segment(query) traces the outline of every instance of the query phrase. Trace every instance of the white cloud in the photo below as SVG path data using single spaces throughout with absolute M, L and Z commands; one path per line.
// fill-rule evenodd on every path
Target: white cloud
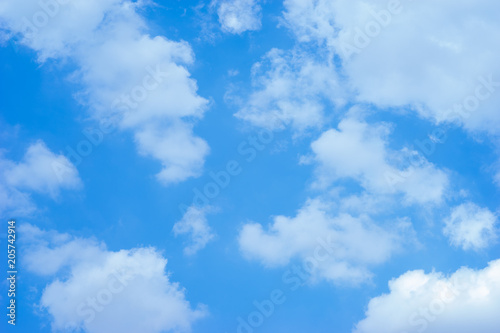
M 496 240 L 498 231 L 496 226 L 497 224 L 497 218 L 492 212 L 485 208 L 482 208 L 472 203 L 465 203 L 453 209 L 450 216 L 445 221 L 446 225 L 442 232 L 450 239 L 450 242 L 455 246 L 461 247 L 465 250 L 479 250 L 487 247 Z
M 426 274 L 422 271 L 410 271 L 389 282 L 390 293 L 371 299 L 366 312 L 366 318 L 359 322 L 354 330 L 355 333 L 390 333 L 415 332 L 438 333 L 446 332 L 465 333 L 473 332 L 496 333 L 500 324 L 500 319 L 496 310 L 500 307 L 500 260 L 490 262 L 489 266 L 482 270 L 474 270 L 463 267 L 449 277 L 437 272 Z
M 324 109 L 326 104 L 338 106 L 344 104 L 343 91 L 339 84 L 339 80 L 334 66 L 325 64 L 317 61 L 306 53 L 296 50 L 286 52 L 274 49 L 267 53 L 263 60 L 252 67 L 252 79 L 255 91 L 251 94 L 246 102 L 236 114 L 237 117 L 248 121 L 255 125 L 273 129 L 288 125 L 299 131 L 313 127 L 320 127 L 325 121 Z
M 218 4 L 217 13 L 219 18 L 219 22 L 223 31 L 234 34 L 240 34 L 246 31 L 259 30 L 261 27 L 261 8 L 258 0 L 223 0 Z
M 240 249 L 247 258 L 259 260 L 267 266 L 273 267 L 284 266 L 294 259 L 300 259 L 303 263 L 304 267 L 308 267 L 313 280 L 322 279 L 334 282 L 344 282 L 354 284 L 365 281 L 371 277 L 369 268 L 374 265 L 384 263 L 399 249 L 402 242 L 409 240 L 409 235 L 413 229 L 410 223 L 404 220 L 397 221 L 386 229 L 378 226 L 366 216 L 354 217 L 348 214 L 340 214 L 334 217 L 331 213 L 331 203 L 319 199 L 310 200 L 300 209 L 295 217 L 277 216 L 266 231 L 261 224 L 255 223 L 245 224 L 239 236 Z
M 115 331 L 127 333 L 138 332 L 152 333 L 169 332 L 189 332 L 192 323 L 207 314 L 203 305 L 193 310 L 185 297 L 185 291 L 177 283 L 170 281 L 169 276 L 165 271 L 167 260 L 153 248 L 140 248 L 128 250 L 112 251 L 107 250 L 104 244 L 100 244 L 91 239 L 82 239 L 55 232 L 47 232 L 30 225 L 24 225 L 19 229 L 25 242 L 24 259 L 29 270 L 34 273 L 55 278 L 45 287 L 39 305 L 50 314 L 52 319 L 52 327 L 54 331 L 82 330 L 89 333 L 104 333 Z
M 475 2 L 446 0 L 438 2 L 401 0 L 393 7 L 394 1 L 380 0 L 321 0 L 313 2 L 305 0 L 285 0 L 285 21 L 301 42 L 313 42 L 339 56 L 343 63 L 342 69 L 360 100 L 374 103 L 381 107 L 392 106 L 411 106 L 422 115 L 438 121 L 455 121 L 472 131 L 478 130 L 498 133 L 500 118 L 496 108 L 500 100 L 500 65 L 497 60 L 500 49 L 497 41 L 500 36 L 500 23 L 495 15 L 500 9 L 500 2 L 489 0 L 483 0 Z M 461 105 L 462 111 L 454 112 L 454 105 Z M 492 78 L 495 83 L 483 84 Z
M 190 206 L 187 210 L 180 221 L 179 221 L 173 226 L 173 230 L 176 236 L 188 234 L 190 238 L 190 244 L 184 248 L 184 253 L 187 255 L 193 255 L 203 248 L 211 241 L 215 238 L 215 235 L 207 221 L 206 215 L 214 210 L 211 206 L 203 207 Z
M 442 200 L 448 185 L 448 177 L 445 172 L 437 168 L 415 152 L 406 149 L 401 151 L 393 151 L 388 148 L 387 137 L 390 131 L 389 125 L 383 124 L 370 125 L 351 116 L 339 122 L 338 130 L 332 129 L 325 132 L 315 141 L 311 145 L 314 154 L 313 159 L 318 165 L 317 169 L 318 185 L 323 187 L 338 179 L 349 178 L 356 180 L 369 192 L 379 194 L 388 194 L 403 193 L 406 203 L 438 203 Z
M 41 140 L 30 146 L 27 150 L 21 162 L 13 164 L 11 167 L 4 171 L 5 182 L 9 185 L 18 189 L 47 194 L 54 198 L 58 196 L 61 189 L 78 189 L 82 184 L 77 170 L 65 156 L 61 155 L 57 155 L 50 151 Z
M 76 47 L 86 41 L 102 23 L 104 17 L 124 8 L 130 2 L 121 0 L 74 0 L 70 1 L 62 0 L 49 0 L 45 1 L 31 0 L 23 0 L 16 2 L 3 1 L 0 7 L 0 16 L 3 20 L 2 27 L 11 33 L 9 37 L 19 34 L 20 42 L 38 52 L 40 63 L 49 58 L 57 58 L 71 55 Z
M 0 177 L 0 196 L 2 199 L 0 205 L 0 210 L 1 214 L 10 213 L 18 216 L 27 215 L 34 211 L 35 207 L 30 198 L 30 193 L 37 193 L 47 195 L 57 200 L 61 190 L 75 190 L 82 187 L 82 183 L 79 177 L 77 169 L 67 158 L 62 155 L 57 155 L 49 150 L 43 141 L 39 141 L 29 146 L 24 156 L 20 162 L 15 162 L 0 156 L 0 164 L 1 168 Z
M 202 170 L 204 157 L 209 153 L 209 147 L 205 141 L 192 135 L 192 129 L 188 124 L 181 124 L 167 128 L 159 126 L 152 126 L 144 128 L 137 132 L 135 136 L 140 152 L 144 154 L 153 156 L 163 162 L 163 170 L 157 176 L 158 180 L 166 184 L 175 182 L 192 177 L 198 176 Z
M 146 2 L 133 2 L 125 0 L 89 1 L 77 0 L 58 6 L 56 12 L 43 27 L 39 27 L 34 35 L 30 36 L 20 23 L 23 17 L 30 19 L 39 12 L 45 13 L 36 1 L 25 1 L 0 7 L 0 17 L 5 20 L 5 28 L 13 34 L 22 34 L 21 43 L 36 50 L 42 63 L 48 58 L 56 60 L 71 59 L 78 69 L 71 78 L 83 88 L 77 98 L 91 110 L 91 115 L 99 121 L 110 121 L 123 130 L 129 130 L 133 132 L 141 152 L 160 161 L 164 168 L 158 176 L 165 184 L 179 182 L 199 175 L 208 151 L 208 145 L 192 133 L 193 124 L 202 117 L 209 101 L 197 95 L 197 86 L 186 67 L 194 62 L 193 53 L 188 43 L 171 41 L 161 36 L 152 37 L 147 34 L 147 25 L 137 12 Z M 179 149 L 184 149 L 187 157 L 180 166 L 175 158 Z M 183 140 L 177 140 L 175 148 L 168 140 L 174 135 L 165 133 L 182 133 Z

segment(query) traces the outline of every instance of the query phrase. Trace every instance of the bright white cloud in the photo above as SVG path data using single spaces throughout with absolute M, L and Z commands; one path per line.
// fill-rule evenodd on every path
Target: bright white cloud
M 482 208 L 472 203 L 465 203 L 453 209 L 450 216 L 445 221 L 445 227 L 442 232 L 449 238 L 451 243 L 455 246 L 461 247 L 465 250 L 479 250 L 488 247 L 492 242 L 496 240 L 498 231 L 496 226 L 498 221 L 496 216 L 486 208 Z
M 252 79 L 255 91 L 251 94 L 246 102 L 236 114 L 237 117 L 248 121 L 255 125 L 268 128 L 277 128 L 287 125 L 298 131 L 313 127 L 320 127 L 325 121 L 324 105 L 339 106 L 344 104 L 343 91 L 339 84 L 339 79 L 334 66 L 325 64 L 317 61 L 312 57 L 301 51 L 285 52 L 274 48 L 266 55 L 262 61 L 255 64 L 252 69 Z
M 93 117 L 98 121 L 110 121 L 123 130 L 133 131 L 141 153 L 159 160 L 164 167 L 157 177 L 166 184 L 183 181 L 187 178 L 199 176 L 208 150 L 208 145 L 191 132 L 195 121 L 201 118 L 209 102 L 197 94 L 197 85 L 186 68 L 194 61 L 193 53 L 188 43 L 171 41 L 161 36 L 152 37 L 147 34 L 147 25 L 137 12 L 146 4 L 142 1 L 134 2 L 126 0 L 87 1 L 77 0 L 59 5 L 56 0 L 49 1 L 54 15 L 48 15 L 47 10 L 35 0 L 25 1 L 0 6 L 0 18 L 4 19 L 5 28 L 13 34 L 21 34 L 21 43 L 37 51 L 40 63 L 51 57 L 56 60 L 68 58 L 77 65 L 78 69 L 71 78 L 82 86 L 82 90 L 76 98 L 90 109 Z M 47 24 L 37 27 L 36 17 L 48 16 Z M 176 159 L 179 150 L 185 150 L 185 157 L 180 163 Z M 36 27 L 28 30 L 19 22 L 29 22 Z M 175 133 L 182 133 L 182 139 L 170 142 Z
M 436 272 L 426 274 L 422 271 L 410 271 L 389 282 L 390 293 L 372 299 L 369 303 L 365 318 L 357 324 L 354 333 L 411 333 L 415 332 L 438 333 L 446 332 L 465 333 L 473 332 L 496 333 L 500 324 L 500 319 L 496 310 L 500 307 L 500 259 L 492 262 L 485 269 L 477 270 L 462 268 L 448 277 Z
M 234 34 L 240 34 L 246 31 L 259 30 L 261 27 L 261 8 L 259 4 L 259 0 L 223 0 L 218 4 L 217 13 L 219 18 L 219 22 L 223 31 Z
M 448 185 L 448 177 L 445 172 L 437 168 L 415 152 L 406 149 L 401 151 L 392 151 L 388 148 L 387 137 L 390 131 L 389 125 L 383 124 L 371 125 L 354 117 L 347 117 L 338 124 L 338 130 L 331 129 L 323 133 L 311 146 L 314 154 L 313 159 L 318 165 L 317 171 L 318 185 L 325 186 L 336 180 L 346 178 L 356 179 L 369 193 L 384 194 L 402 193 L 407 203 L 438 203 L 442 200 Z
M 187 255 L 193 255 L 206 246 L 211 241 L 215 238 L 215 234 L 208 223 L 206 215 L 214 210 L 211 206 L 204 207 L 190 206 L 187 210 L 180 221 L 179 221 L 174 225 L 173 230 L 176 236 L 181 235 L 189 235 L 190 239 L 190 243 L 184 249 L 184 253 Z
M 385 229 L 377 225 L 366 216 L 354 217 L 348 214 L 331 215 L 331 204 L 318 199 L 309 200 L 300 210 L 295 217 L 277 216 L 266 231 L 260 223 L 251 223 L 245 224 L 239 236 L 240 249 L 246 257 L 260 261 L 267 266 L 274 267 L 287 265 L 294 259 L 299 259 L 309 271 L 313 280 L 322 279 L 335 282 L 344 282 L 354 284 L 365 281 L 371 277 L 369 268 L 374 265 L 384 263 L 399 249 L 402 242 L 410 239 L 413 228 L 410 223 L 404 220 L 397 221 L 389 228 Z
M 177 283 L 170 281 L 168 274 L 165 270 L 167 260 L 153 248 L 140 248 L 128 250 L 112 251 L 107 250 L 104 244 L 100 244 L 91 239 L 82 239 L 55 232 L 47 232 L 30 225 L 24 225 L 19 229 L 25 242 L 24 247 L 26 251 L 23 257 L 29 271 L 48 277 L 54 277 L 53 281 L 45 287 L 39 305 L 52 316 L 52 328 L 56 331 L 82 330 L 89 333 L 105 333 L 116 331 L 127 333 L 138 332 L 152 333 L 169 332 L 189 332 L 192 323 L 207 313 L 203 305 L 193 310 L 185 297 L 185 291 Z
M 496 107 L 500 101 L 500 65 L 497 60 L 500 50 L 497 40 L 500 36 L 500 24 L 496 15 L 500 9 L 500 3 L 492 0 L 468 1 L 441 1 L 437 3 L 428 1 L 348 0 L 321 0 L 312 2 L 305 0 L 285 0 L 286 11 L 284 15 L 287 24 L 302 42 L 313 42 L 339 56 L 343 63 L 342 70 L 358 94 L 359 100 L 370 102 L 382 107 L 391 106 L 411 106 L 422 115 L 438 121 L 454 121 L 473 131 L 482 130 L 497 134 L 500 127 L 500 117 Z
M 57 155 L 49 150 L 43 141 L 38 141 L 29 146 L 24 156 L 20 162 L 15 162 L 0 156 L 0 196 L 2 199 L 0 205 L 0 214 L 9 213 L 19 216 L 24 216 L 34 211 L 35 207 L 30 198 L 30 193 L 37 193 L 47 195 L 57 200 L 61 190 L 73 190 L 81 188 L 82 184 L 76 168 L 67 158 L 62 155 Z

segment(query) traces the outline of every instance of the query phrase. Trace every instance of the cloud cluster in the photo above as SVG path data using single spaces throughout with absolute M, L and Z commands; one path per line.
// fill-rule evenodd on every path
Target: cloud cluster
M 232 1 L 223 0 L 218 3 L 217 13 L 219 18 L 219 22 L 223 31 L 234 34 L 240 34 L 246 31 L 259 30 L 261 27 L 261 8 L 259 4 L 260 0 L 230 0 Z
M 284 0 L 286 26 L 294 31 L 299 42 L 312 43 L 341 58 L 343 72 L 357 94 L 358 100 L 376 104 L 380 107 L 410 107 L 423 116 L 438 122 L 446 121 L 459 123 L 469 130 L 498 134 L 500 118 L 497 108 L 500 98 L 500 65 L 496 60 L 500 47 L 496 41 L 500 35 L 500 24 L 495 14 L 500 10 L 500 5 L 497 1 L 483 0 L 472 3 L 468 1 L 441 1 L 437 4 L 425 1 L 398 0 L 394 1 L 380 0 L 321 0 L 312 2 L 305 0 Z
M 498 224 L 497 216 L 487 209 L 478 206 L 472 203 L 465 203 L 453 209 L 450 216 L 445 221 L 445 227 L 443 230 L 444 234 L 449 238 L 451 244 L 460 247 L 465 250 L 478 250 L 486 248 L 490 245 L 497 239 L 498 235 L 497 222 Z
M 61 190 L 72 190 L 81 188 L 82 184 L 76 168 L 67 158 L 62 155 L 57 155 L 48 149 L 44 142 L 38 141 L 29 146 L 21 161 L 17 162 L 12 161 L 0 156 L 0 214 L 4 215 L 8 213 L 18 216 L 24 216 L 35 210 L 35 207 L 30 198 L 30 193 L 37 193 L 47 195 L 54 199 L 58 198 Z
M 209 102 L 197 94 L 197 86 L 186 67 L 194 61 L 193 51 L 186 42 L 175 42 L 160 36 L 153 37 L 148 34 L 147 25 L 137 12 L 146 5 L 143 1 L 115 0 L 78 0 L 72 1 L 52 0 L 46 1 L 25 0 L 15 3 L 7 3 L 0 7 L 0 17 L 3 21 L 3 28 L 10 32 L 10 37 L 35 50 L 41 63 L 51 59 L 57 61 L 69 60 L 78 67 L 71 78 L 82 87 L 77 99 L 91 110 L 91 115 L 99 121 L 111 122 L 123 130 L 131 131 L 134 135 L 139 151 L 160 161 L 164 169 L 157 175 L 160 181 L 166 184 L 175 183 L 200 174 L 209 149 L 207 143 L 193 134 L 193 127 L 196 121 L 201 118 Z
M 176 283 L 171 281 L 165 269 L 167 261 L 158 251 L 152 248 L 139 248 L 128 250 L 113 251 L 107 250 L 105 245 L 94 240 L 78 238 L 52 231 L 44 231 L 32 225 L 26 224 L 21 226 L 19 231 L 23 238 L 25 253 L 23 257 L 27 268 L 30 272 L 53 279 L 45 288 L 41 297 L 40 306 L 50 314 L 52 329 L 56 331 L 82 330 L 89 333 L 102 333 L 116 331 L 127 333 L 138 332 L 152 333 L 169 332 L 190 332 L 191 323 L 207 314 L 204 306 L 193 309 L 185 297 L 185 291 Z
M 333 282 L 342 282 L 352 284 L 361 283 L 371 278 L 369 267 L 386 262 L 400 248 L 402 243 L 406 241 L 411 241 L 413 228 L 407 220 L 396 220 L 385 227 L 379 226 L 366 216 L 354 217 L 346 213 L 334 214 L 331 209 L 332 203 L 319 199 L 314 199 L 308 201 L 298 212 L 295 217 L 277 216 L 266 231 L 260 223 L 249 223 L 244 225 L 239 236 L 239 243 L 241 251 L 247 258 L 258 260 L 268 267 L 283 267 L 296 258 L 309 268 L 313 280 L 323 279 Z M 313 264 L 309 258 L 315 258 Z
M 254 125 L 267 128 L 276 129 L 284 125 L 289 126 L 297 131 L 302 131 L 308 128 L 318 128 L 325 123 L 325 104 L 331 107 L 344 105 L 344 89 L 340 87 L 338 75 L 333 65 L 324 63 L 299 50 L 285 51 L 274 49 L 266 54 L 262 61 L 255 64 L 252 69 L 252 79 L 254 90 L 244 104 L 236 114 L 238 118 L 248 121 Z
M 325 186 L 336 180 L 348 178 L 356 180 L 367 192 L 375 194 L 394 194 L 401 193 L 407 203 L 425 204 L 442 201 L 449 182 L 447 174 L 416 153 L 405 149 L 401 151 L 391 151 L 388 147 L 387 137 L 390 130 L 389 126 L 385 124 L 379 124 L 371 125 L 350 115 L 338 124 L 338 130 L 332 129 L 325 132 L 315 141 L 311 145 L 313 153 L 313 160 L 317 165 L 317 182 L 319 186 Z
M 450 276 L 435 272 L 427 274 L 422 271 L 410 271 L 389 282 L 390 293 L 373 298 L 369 303 L 365 318 L 357 324 L 354 333 L 408 333 L 419 332 L 434 333 L 449 332 L 464 333 L 475 332 L 492 333 L 497 332 L 500 324 L 500 319 L 497 314 L 497 310 L 500 306 L 500 259 L 489 263 L 488 267 L 481 270 L 475 270 L 467 268 L 461 268 Z

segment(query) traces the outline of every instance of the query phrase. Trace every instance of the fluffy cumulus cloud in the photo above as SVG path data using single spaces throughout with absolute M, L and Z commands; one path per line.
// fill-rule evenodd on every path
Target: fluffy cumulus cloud
M 500 24 L 495 14 L 500 10 L 500 2 L 488 0 L 481 0 L 476 2 L 447 0 L 438 2 L 401 0 L 392 1 L 384 0 L 369 1 L 365 0 L 321 0 L 312 2 L 305 0 L 286 0 L 284 4 L 286 8 L 284 15 L 286 24 L 295 32 L 299 41 L 306 43 L 311 42 L 329 50 L 331 55 L 338 55 L 341 59 L 343 72 L 358 95 L 359 100 L 374 103 L 380 107 L 409 106 L 421 115 L 439 122 L 446 121 L 459 123 L 469 130 L 498 133 L 500 118 L 497 108 L 500 98 L 500 65 L 497 60 L 500 49 L 497 41 L 500 36 Z
M 77 45 L 86 41 L 100 25 L 105 15 L 117 11 L 124 1 L 120 0 L 89 1 L 79 0 L 74 1 L 60 0 L 49 0 L 45 1 L 31 0 L 23 0 L 16 3 L 3 1 L 0 7 L 1 27 L 7 31 L 7 37 L 14 37 L 21 43 L 37 51 L 41 62 L 49 58 L 55 58 L 71 55 Z
M 42 141 L 38 141 L 29 146 L 21 161 L 15 162 L 0 156 L 0 196 L 2 199 L 0 205 L 0 213 L 11 213 L 18 216 L 22 215 L 26 215 L 36 209 L 30 199 L 30 193 L 37 193 L 50 196 L 54 199 L 58 198 L 61 190 L 72 190 L 79 189 L 82 185 L 76 168 L 65 156 L 56 154 L 49 150 Z
M 403 194 L 406 202 L 422 204 L 442 201 L 449 182 L 447 174 L 426 160 L 416 152 L 405 149 L 398 151 L 393 151 L 388 148 L 387 137 L 390 130 L 389 126 L 385 124 L 379 124 L 371 125 L 353 116 L 349 116 L 340 122 L 337 129 L 331 129 L 325 132 L 311 145 L 313 152 L 312 160 L 317 164 L 317 184 L 324 187 L 336 180 L 348 178 L 358 181 L 369 193 L 380 194 Z
M 385 263 L 400 247 L 401 243 L 412 238 L 412 226 L 407 220 L 396 221 L 385 228 L 377 225 L 366 216 L 354 217 L 348 214 L 332 214 L 331 203 L 319 199 L 309 200 L 300 210 L 295 217 L 277 216 L 267 230 L 260 223 L 249 223 L 244 225 L 239 236 L 239 243 L 242 253 L 250 259 L 255 259 L 270 267 L 285 266 L 295 259 L 302 261 L 304 267 L 310 274 L 312 280 L 324 279 L 329 281 L 356 284 L 370 279 L 371 275 L 369 268 L 374 265 Z
M 174 225 L 173 229 L 175 236 L 188 234 L 190 238 L 189 244 L 185 247 L 184 252 L 187 255 L 193 255 L 203 248 L 211 241 L 215 238 L 215 234 L 208 223 L 206 215 L 215 210 L 210 206 L 202 207 L 192 206 L 187 209 L 187 210 L 180 221 L 179 221 Z
M 500 306 L 500 259 L 492 262 L 487 267 L 481 270 L 474 270 L 467 268 L 461 268 L 449 277 L 437 272 L 427 274 L 422 271 L 410 271 L 393 280 L 389 284 L 390 293 L 371 299 L 366 312 L 366 318 L 359 322 L 354 330 L 355 333 L 408 333 L 419 332 L 436 333 L 447 332 L 466 333 L 473 332 L 496 333 L 500 324 L 500 319 L 497 314 L 497 310 Z
M 193 135 L 191 126 L 186 124 L 180 124 L 176 126 L 165 127 L 152 125 L 140 130 L 136 132 L 135 137 L 140 153 L 146 155 L 150 155 L 155 157 L 162 161 L 163 165 L 162 171 L 157 174 L 157 179 L 164 183 L 170 183 L 191 177 L 195 177 L 199 175 L 203 167 L 203 157 L 208 153 L 209 149 L 208 144 L 203 140 Z
M 241 108 L 236 114 L 238 118 L 246 120 L 257 126 L 272 128 L 277 128 L 287 125 L 298 131 L 313 127 L 319 127 L 325 122 L 325 105 L 334 106 L 341 106 L 345 103 L 343 91 L 339 84 L 339 80 L 335 67 L 331 64 L 326 64 L 299 50 L 285 51 L 274 49 L 266 54 L 262 61 L 255 64 L 252 69 L 252 79 L 254 90 Z
M 497 216 L 487 209 L 478 206 L 472 203 L 465 203 L 453 209 L 450 216 L 445 221 L 445 227 L 443 231 L 453 245 L 463 248 L 465 250 L 479 250 L 488 247 L 492 242 L 496 240 L 498 231 L 497 226 Z
M 39 61 L 69 59 L 78 67 L 71 79 L 79 83 L 82 88 L 77 99 L 91 110 L 91 114 L 96 120 L 111 123 L 121 129 L 134 133 L 140 152 L 161 161 L 163 169 L 158 175 L 159 180 L 166 184 L 178 182 L 199 175 L 209 148 L 204 141 L 193 134 L 193 126 L 202 116 L 207 107 L 208 101 L 197 94 L 197 86 L 186 67 L 194 62 L 193 52 L 187 43 L 173 41 L 161 36 L 152 37 L 148 33 L 147 25 L 137 12 L 146 4 L 126 0 L 86 1 L 82 0 L 70 1 L 53 0 L 49 1 L 24 0 L 20 3 L 5 3 L 0 8 L 0 15 L 4 29 L 8 31 L 11 38 L 17 38 L 18 42 L 37 51 Z M 183 159 L 177 160 L 180 150 L 184 151 Z
M 222 0 L 217 5 L 217 12 L 220 24 L 223 31 L 234 34 L 240 34 L 246 31 L 259 30 L 261 27 L 261 8 L 259 4 L 260 0 L 230 0 L 232 1 Z
M 78 238 L 52 231 L 48 232 L 31 225 L 23 225 L 20 229 L 24 242 L 24 261 L 28 270 L 33 273 L 54 279 L 44 289 L 39 305 L 52 316 L 52 327 L 54 331 L 66 331 L 82 330 L 89 333 L 102 333 L 114 331 L 155 333 L 166 332 L 189 332 L 192 323 L 207 313 L 203 305 L 194 310 L 185 297 L 185 291 L 176 283 L 171 281 L 165 269 L 167 261 L 159 252 L 152 248 L 140 248 L 128 250 L 112 251 L 107 250 L 105 245 L 94 240 Z

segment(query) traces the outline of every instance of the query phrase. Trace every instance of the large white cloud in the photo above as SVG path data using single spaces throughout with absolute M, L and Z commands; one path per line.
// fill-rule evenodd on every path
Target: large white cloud
M 461 268 L 450 276 L 435 272 L 427 274 L 420 270 L 408 272 L 389 282 L 390 293 L 373 298 L 369 303 L 365 318 L 356 325 L 354 333 L 440 333 L 444 332 L 467 333 L 473 332 L 496 333 L 500 324 L 500 318 L 497 310 L 500 306 L 500 259 L 492 262 L 487 267 L 481 270 L 475 270 L 467 268 Z
M 79 177 L 77 169 L 67 158 L 62 155 L 57 155 L 48 149 L 44 142 L 38 141 L 29 146 L 21 161 L 17 162 L 12 161 L 0 156 L 0 198 L 0 212 L 2 215 L 8 213 L 18 216 L 26 215 L 34 211 L 35 207 L 30 198 L 30 193 L 37 193 L 47 195 L 54 199 L 58 198 L 61 190 L 74 190 L 82 187 L 82 183 Z
M 371 276 L 369 267 L 386 262 L 400 247 L 402 242 L 413 240 L 411 223 L 405 220 L 396 220 L 392 223 L 387 223 L 385 228 L 379 226 L 366 216 L 354 217 L 348 214 L 332 214 L 332 203 L 319 199 L 314 199 L 308 201 L 298 212 L 295 217 L 276 216 L 267 230 L 260 223 L 249 223 L 244 225 L 239 236 L 239 243 L 242 253 L 250 259 L 255 259 L 270 267 L 276 267 L 285 266 L 295 259 L 300 260 L 309 272 L 313 280 L 323 279 L 334 282 L 341 282 L 355 284 L 368 280 Z
M 212 229 L 208 223 L 206 215 L 209 213 L 214 211 L 214 208 L 210 206 L 200 207 L 193 205 L 188 208 L 181 220 L 175 223 L 173 230 L 176 236 L 181 235 L 188 234 L 190 238 L 189 244 L 184 249 L 184 253 L 187 255 L 192 255 L 205 247 L 209 242 L 213 240 L 216 236 Z
M 491 211 L 486 208 L 482 208 L 472 203 L 465 203 L 453 209 L 450 216 L 445 221 L 445 227 L 443 230 L 444 234 L 449 237 L 450 241 L 453 245 L 458 246 L 466 250 L 478 250 L 486 248 L 494 242 L 497 238 L 498 231 L 497 226 L 497 217 Z
M 326 119 L 325 107 L 340 106 L 345 103 L 343 89 L 339 84 L 339 79 L 333 64 L 325 64 L 304 52 L 299 50 L 285 51 L 274 49 L 265 55 L 262 61 L 255 64 L 252 69 L 252 78 L 254 90 L 236 114 L 237 117 L 245 120 L 257 126 L 275 129 L 287 125 L 298 131 L 323 125 Z
M 240 34 L 246 31 L 259 30 L 261 27 L 261 8 L 259 4 L 260 0 L 230 0 L 232 1 L 223 0 L 218 3 L 217 13 L 219 18 L 219 22 L 223 31 L 235 34 Z
M 25 224 L 21 226 L 19 231 L 23 239 L 25 252 L 23 256 L 26 267 L 29 271 L 53 279 L 45 288 L 41 297 L 40 306 L 50 314 L 53 331 L 82 330 L 89 333 L 106 333 L 114 331 L 128 333 L 142 332 L 149 333 L 172 332 L 189 332 L 192 323 L 207 314 L 203 304 L 194 310 L 185 298 L 185 291 L 177 283 L 170 281 L 169 276 L 165 269 L 167 261 L 158 251 L 152 248 L 138 248 L 129 250 L 111 251 L 107 250 L 105 245 L 92 239 L 75 238 L 67 234 L 43 231 L 34 226 Z
M 78 67 L 71 78 L 83 88 L 76 98 L 91 110 L 91 115 L 98 121 L 111 122 L 123 130 L 129 130 L 133 132 L 141 152 L 162 162 L 163 168 L 157 177 L 166 184 L 177 182 L 200 175 L 205 157 L 209 153 L 208 145 L 201 139 L 193 135 L 192 128 L 195 122 L 202 117 L 209 102 L 197 94 L 197 86 L 186 67 L 194 62 L 193 53 L 188 43 L 171 41 L 161 36 L 152 37 L 148 34 L 146 22 L 137 13 L 146 3 L 142 1 L 134 2 L 123 0 L 92 1 L 76 0 L 60 4 L 55 0 L 43 2 L 25 0 L 17 3 L 7 3 L 0 7 L 0 18 L 4 20 L 3 28 L 18 36 L 21 43 L 36 50 L 42 63 L 48 59 L 59 61 L 70 60 Z M 176 158 L 179 150 L 183 150 L 188 157 L 179 162 Z M 47 17 L 46 23 L 41 24 L 40 17 Z M 180 137 L 173 139 L 179 133 L 183 133 Z
M 317 171 L 318 185 L 325 186 L 338 179 L 349 178 L 356 180 L 370 193 L 379 194 L 392 194 L 403 193 L 406 203 L 440 203 L 443 199 L 449 182 L 447 174 L 430 163 L 416 152 L 405 149 L 401 151 L 393 151 L 389 149 L 387 139 L 390 129 L 387 124 L 379 124 L 371 125 L 353 116 L 348 116 L 339 123 L 338 130 L 332 129 L 325 132 L 311 145 L 313 152 L 312 158 L 318 165 Z
M 492 0 L 483 0 L 472 2 L 464 0 L 456 1 L 447 0 L 438 2 L 402 0 L 391 1 L 383 0 L 321 0 L 312 2 L 305 0 L 285 0 L 285 21 L 301 42 L 313 42 L 339 56 L 342 63 L 342 69 L 361 101 L 374 103 L 381 107 L 394 106 L 410 106 L 424 116 L 439 121 L 454 121 L 473 131 L 480 130 L 498 134 L 500 118 L 497 107 L 500 100 L 500 65 L 497 60 L 500 50 L 500 45 L 496 42 L 500 36 L 500 24 L 496 14 L 500 9 L 500 2 Z

